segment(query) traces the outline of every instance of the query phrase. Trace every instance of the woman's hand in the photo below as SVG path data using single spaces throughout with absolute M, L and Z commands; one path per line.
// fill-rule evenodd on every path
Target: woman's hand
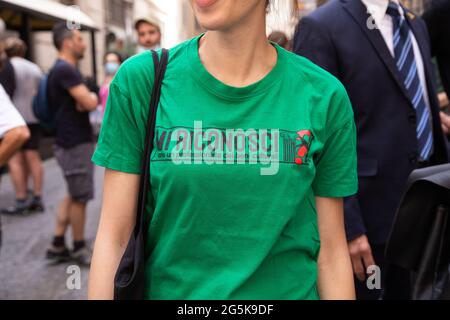
M 121 259 L 128 244 L 133 229 L 135 224 L 136 216 L 137 198 L 139 187 L 139 175 L 135 175 L 118 172 L 107 169 L 105 173 L 102 210 L 100 222 L 95 244 L 89 279 L 89 283 L 88 298 L 96 300 L 112 300 L 114 297 L 114 278 Z
M 318 222 L 321 244 L 321 248 L 318 261 L 318 288 L 321 300 L 355 300 L 355 290 L 351 262 L 348 249 L 344 226 L 343 201 L 341 198 L 321 198 L 317 197 L 316 203 L 318 218 Z

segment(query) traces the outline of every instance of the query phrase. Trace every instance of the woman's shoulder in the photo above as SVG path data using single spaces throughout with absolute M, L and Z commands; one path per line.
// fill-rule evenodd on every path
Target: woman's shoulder
M 135 87 L 138 83 L 141 87 L 148 87 L 144 85 L 146 84 L 152 85 L 154 80 L 154 72 L 155 74 L 152 52 L 149 50 L 128 58 L 121 66 L 111 84 L 121 87 L 122 91 L 128 91 L 131 87 Z M 168 68 L 178 64 L 176 62 L 183 56 L 181 54 L 191 40 L 188 40 L 170 49 L 169 50 L 169 63 Z M 160 57 L 162 49 L 156 51 Z
M 152 51 L 148 50 L 141 53 L 137 54 L 133 56 L 128 59 L 122 64 L 121 69 L 133 74 L 146 73 L 153 70 L 153 64 Z M 187 41 L 183 42 L 172 48 L 168 49 L 169 55 L 169 64 L 171 64 L 180 57 L 180 53 L 187 47 L 192 39 Z M 155 51 L 161 56 L 162 48 Z
M 291 77 L 295 74 L 294 78 L 296 78 L 304 84 L 306 82 L 313 88 L 323 92 L 342 92 L 343 89 L 345 93 L 345 90 L 341 82 L 333 75 L 329 72 L 314 63 L 308 59 L 304 57 L 291 52 L 287 52 L 289 59 L 289 64 L 290 64 L 288 69 Z
M 288 52 L 290 59 L 290 65 L 288 69 L 290 82 L 297 81 L 293 84 L 299 88 L 298 93 L 304 95 L 306 92 L 313 102 L 316 114 L 322 112 L 335 121 L 341 123 L 353 118 L 353 113 L 351 104 L 345 86 L 333 75 L 308 59 L 304 57 Z M 339 121 L 339 117 L 345 120 Z

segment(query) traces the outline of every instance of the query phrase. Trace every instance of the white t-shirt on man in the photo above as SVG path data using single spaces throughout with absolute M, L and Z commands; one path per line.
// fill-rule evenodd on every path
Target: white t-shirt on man
M 43 74 L 39 67 L 35 64 L 21 57 L 14 57 L 10 59 L 10 61 L 14 68 L 16 81 L 16 87 L 12 101 L 14 105 L 23 117 L 27 124 L 34 124 L 39 122 L 35 116 L 32 107 L 33 100 L 38 90 L 39 84 Z

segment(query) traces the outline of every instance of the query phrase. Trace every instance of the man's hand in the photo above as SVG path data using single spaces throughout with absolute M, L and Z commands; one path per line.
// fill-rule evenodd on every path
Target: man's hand
M 351 258 L 354 272 L 359 281 L 364 281 L 366 278 L 366 271 L 368 267 L 375 264 L 374 257 L 373 259 L 371 248 L 368 239 L 366 235 L 363 235 L 353 240 L 348 243 L 349 251 Z
M 440 117 L 442 125 L 442 129 L 445 134 L 448 135 L 450 134 L 450 116 L 444 113 L 445 112 L 440 112 Z
M 443 108 L 449 106 L 449 101 L 448 97 L 445 92 L 441 92 L 443 93 L 439 93 L 439 95 L 438 95 L 440 107 Z

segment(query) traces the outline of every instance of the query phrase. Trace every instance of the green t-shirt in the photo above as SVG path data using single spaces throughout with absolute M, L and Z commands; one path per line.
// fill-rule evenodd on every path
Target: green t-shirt
M 357 190 L 356 157 L 356 132 L 351 105 L 345 90 L 338 80 L 309 61 L 277 46 L 278 62 L 272 71 L 261 81 L 243 88 L 229 87 L 213 77 L 203 66 L 198 54 L 199 36 L 170 50 L 170 58 L 162 89 L 156 124 L 156 134 L 151 165 L 151 187 L 153 196 L 147 207 L 152 219 L 149 229 L 147 248 L 149 257 L 146 263 L 147 299 L 318 299 L 317 282 L 317 260 L 320 246 L 315 201 L 315 197 L 341 197 L 353 195 Z M 125 61 L 112 83 L 99 143 L 93 159 L 97 165 L 125 173 L 139 174 L 143 149 L 150 96 L 154 75 L 151 53 L 147 52 Z

